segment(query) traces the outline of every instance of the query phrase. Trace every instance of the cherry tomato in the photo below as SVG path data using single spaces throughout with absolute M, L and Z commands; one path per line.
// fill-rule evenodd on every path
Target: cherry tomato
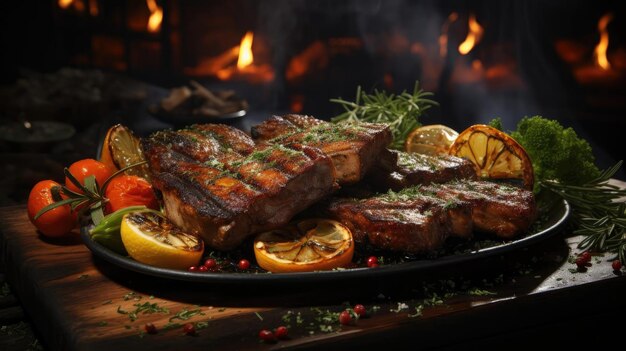
M 102 186 L 105 181 L 114 173 L 104 164 L 93 159 L 84 159 L 73 163 L 68 169 L 69 171 L 80 183 L 84 185 L 84 179 L 89 176 L 94 175 L 99 186 Z M 83 192 L 66 177 L 65 182 L 66 187 L 71 190 L 82 194 Z
M 144 205 L 149 208 L 158 210 L 159 204 L 154 192 L 151 184 L 143 178 L 137 176 L 125 175 L 118 175 L 110 181 L 105 191 L 105 196 L 109 201 L 106 208 L 108 212 L 113 212 L 123 208 L 140 205 Z
M 41 233 L 49 237 L 60 237 L 70 232 L 77 225 L 77 220 L 69 205 L 61 206 L 46 212 L 35 220 L 34 217 L 42 208 L 55 202 L 52 196 L 51 188 L 55 186 L 60 186 L 60 184 L 51 180 L 44 180 L 37 183 L 32 189 L 29 195 L 28 202 L 28 215 L 30 220 Z

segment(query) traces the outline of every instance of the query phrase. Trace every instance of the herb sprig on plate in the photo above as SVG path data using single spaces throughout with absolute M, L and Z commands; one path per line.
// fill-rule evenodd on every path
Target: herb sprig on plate
M 404 91 L 398 95 L 377 90 L 370 94 L 363 91 L 360 86 L 357 88 L 355 102 L 348 101 L 341 99 L 331 99 L 330 101 L 341 105 L 345 110 L 345 112 L 331 119 L 334 123 L 355 123 L 362 122 L 383 123 L 389 126 L 393 136 L 393 140 L 391 147 L 395 149 L 404 149 L 404 143 L 408 135 L 412 130 L 421 125 L 419 119 L 430 107 L 439 105 L 436 101 L 429 99 L 433 94 L 420 89 L 419 82 L 416 82 L 413 90 L 411 93 Z

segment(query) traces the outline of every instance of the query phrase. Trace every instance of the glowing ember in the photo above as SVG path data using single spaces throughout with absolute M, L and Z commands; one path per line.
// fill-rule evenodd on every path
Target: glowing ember
M 480 41 L 484 32 L 483 27 L 478 23 L 474 14 L 470 14 L 468 22 L 469 31 L 467 36 L 465 40 L 459 45 L 458 49 L 460 54 L 465 55 L 469 53 Z
M 60 8 L 65 9 L 69 8 L 69 6 L 71 6 L 73 2 L 73 0 L 58 0 L 58 5 Z
M 148 21 L 147 28 L 149 32 L 159 32 L 163 17 L 163 12 L 162 8 L 157 5 L 156 0 L 146 0 L 146 4 L 150 12 L 150 16 Z
M 89 9 L 90 15 L 95 16 L 93 17 L 98 16 L 99 12 L 98 4 L 97 0 L 89 0 Z
M 253 62 L 253 54 L 251 49 L 253 41 L 253 32 L 248 31 L 242 39 L 239 48 L 239 54 L 237 62 L 237 68 L 241 70 L 242 69 L 252 64 Z
M 454 22 L 458 19 L 458 15 L 456 12 L 452 12 L 444 23 L 442 27 L 441 34 L 439 37 L 439 49 L 440 57 L 444 58 L 447 54 L 448 34 L 448 32 L 450 24 Z
M 600 33 L 600 40 L 595 48 L 594 52 L 594 56 L 595 64 L 604 70 L 608 70 L 611 66 L 607 58 L 607 51 L 609 43 L 609 35 L 607 29 L 608 24 L 610 23 L 613 18 L 613 13 L 608 13 L 601 17 L 598 23 L 598 29 Z

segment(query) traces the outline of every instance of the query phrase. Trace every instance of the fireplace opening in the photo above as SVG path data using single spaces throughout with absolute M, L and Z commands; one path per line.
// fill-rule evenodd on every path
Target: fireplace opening
M 593 2 L 560 0 L 543 3 L 528 1 L 482 1 L 464 2 L 424 0 L 333 1 L 241 0 L 224 1 L 140 0 L 56 0 L 52 1 L 23 1 L 2 12 L 3 40 L 2 84 L 14 84 L 24 71 L 55 72 L 64 67 L 102 70 L 165 88 L 175 87 L 194 79 L 217 89 L 233 89 L 250 102 L 250 114 L 268 116 L 273 113 L 293 112 L 311 114 L 325 120 L 341 112 L 339 106 L 328 101 L 332 98 L 353 99 L 357 85 L 366 90 L 383 89 L 396 93 L 411 89 L 417 79 L 425 90 L 434 92 L 440 107 L 431 110 L 421 123 L 428 124 L 441 123 L 460 130 L 473 123 L 485 123 L 496 117 L 502 117 L 505 129 L 513 129 L 520 118 L 539 114 L 573 127 L 594 145 L 599 163 L 604 168 L 623 157 L 621 141 L 626 122 L 626 5 L 619 1 Z

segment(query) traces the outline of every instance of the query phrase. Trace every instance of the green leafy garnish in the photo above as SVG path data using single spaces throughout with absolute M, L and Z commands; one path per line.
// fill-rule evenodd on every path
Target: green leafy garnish
M 403 149 L 405 141 L 411 131 L 417 127 L 421 126 L 419 119 L 430 107 L 438 105 L 438 103 L 428 98 L 434 94 L 425 91 L 419 88 L 419 82 L 416 82 L 412 93 L 404 91 L 400 94 L 396 95 L 382 91 L 374 90 L 374 94 L 367 94 L 358 86 L 354 103 L 341 99 L 331 99 L 330 101 L 341 105 L 345 110 L 345 112 L 331 119 L 334 123 L 357 123 L 361 122 L 380 123 L 387 124 L 392 132 L 393 140 L 390 147 L 396 149 Z
M 526 150 L 532 161 L 536 180 L 535 189 L 544 203 L 553 203 L 561 198 L 567 200 L 572 210 L 572 221 L 575 226 L 574 233 L 586 236 L 578 245 L 579 249 L 615 252 L 622 263 L 626 263 L 626 204 L 617 200 L 626 196 L 626 190 L 607 183 L 621 167 L 622 161 L 607 170 L 600 171 L 596 165 L 591 147 L 587 141 L 579 137 L 572 128 L 564 128 L 557 120 L 551 120 L 538 116 L 524 118 L 518 123 L 517 130 L 510 134 Z
M 536 181 L 557 181 L 563 184 L 574 185 L 582 185 L 599 176 L 600 172 L 595 162 L 591 147 L 587 141 L 579 137 L 572 128 L 565 128 L 557 121 L 544 118 L 540 116 L 525 117 L 518 123 L 517 128 L 511 135 L 526 151 L 530 157 L 532 162 Z M 535 190 L 540 190 L 537 186 Z

